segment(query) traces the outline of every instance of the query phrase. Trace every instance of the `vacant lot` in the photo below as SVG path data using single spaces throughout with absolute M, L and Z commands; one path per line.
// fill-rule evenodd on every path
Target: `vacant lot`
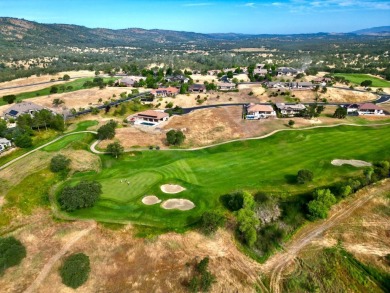
M 390 87 L 390 82 L 380 78 L 365 74 L 344 74 L 339 73 L 341 74 L 335 74 L 335 76 L 339 76 L 343 77 L 347 80 L 355 84 L 361 85 L 359 84 L 365 80 L 371 80 L 372 82 L 372 87 Z
M 109 156 L 102 156 L 102 171 L 98 173 L 77 173 L 70 181 L 89 180 L 97 180 L 103 184 L 103 197 L 94 208 L 76 211 L 71 215 L 78 218 L 92 218 L 104 221 L 113 221 L 126 223 L 128 221 L 161 227 L 180 228 L 196 221 L 204 211 L 217 206 L 219 195 L 238 189 L 261 190 L 265 192 L 288 192 L 293 194 L 310 190 L 322 186 L 326 186 L 346 176 L 360 174 L 359 169 L 350 166 L 334 167 L 330 162 L 334 159 L 356 159 L 371 162 L 376 160 L 389 158 L 390 126 L 372 127 L 343 127 L 281 132 L 265 139 L 231 143 L 219 146 L 196 151 L 148 151 L 125 154 L 119 161 Z M 153 194 L 163 200 L 171 198 L 159 190 L 161 185 L 177 183 L 187 189 L 180 194 L 180 198 L 191 200 L 197 206 L 193 210 L 185 212 L 164 210 L 157 206 L 144 206 L 141 201 L 144 195 Z M 296 185 L 293 179 L 299 169 L 308 169 L 314 171 L 315 180 L 309 185 Z M 129 180 L 130 184 L 122 183 L 121 180 Z

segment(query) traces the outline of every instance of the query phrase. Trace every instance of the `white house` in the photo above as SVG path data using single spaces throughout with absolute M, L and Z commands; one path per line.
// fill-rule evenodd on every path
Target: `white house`
M 250 104 L 247 107 L 247 112 L 246 119 L 250 120 L 257 119 L 264 119 L 270 117 L 276 117 L 276 113 L 272 107 L 273 106 L 268 105 Z
M 234 83 L 225 82 L 221 82 L 217 84 L 219 90 L 234 90 L 236 88 L 236 84 Z
M 283 103 L 276 103 L 276 107 L 280 110 L 280 112 L 282 115 L 293 116 L 301 113 L 306 107 L 302 104 L 293 104 L 287 105 Z
M 0 152 L 2 152 L 6 149 L 12 146 L 11 141 L 8 141 L 10 140 L 4 138 L 0 138 Z
M 374 104 L 370 103 L 367 103 L 360 105 L 358 109 L 358 114 L 361 115 L 385 115 L 383 109 L 382 109 Z

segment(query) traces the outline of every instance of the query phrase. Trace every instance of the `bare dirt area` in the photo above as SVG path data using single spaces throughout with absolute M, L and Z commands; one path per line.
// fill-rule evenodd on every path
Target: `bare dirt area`
M 390 180 L 385 180 L 372 186 L 364 188 L 358 192 L 352 197 L 333 207 L 329 216 L 326 220 L 313 222 L 302 228 L 284 247 L 284 251 L 273 256 L 262 266 L 262 271 L 270 273 L 270 287 L 272 292 L 281 292 L 281 284 L 284 274 L 291 270 L 297 257 L 305 254 L 305 249 L 314 249 L 308 245 L 313 241 L 323 238 L 324 233 L 328 233 L 332 234 L 332 231 L 337 231 L 341 228 L 345 234 L 344 238 L 351 237 L 353 245 L 358 244 L 362 240 L 356 236 L 356 228 L 351 223 L 360 225 L 363 218 L 361 211 L 365 209 L 379 198 L 388 195 L 390 191 Z M 382 215 L 382 221 L 386 219 L 386 225 L 377 228 L 377 232 L 372 233 L 369 237 L 377 244 L 372 247 L 377 247 L 378 243 L 382 246 L 385 242 L 387 249 L 382 248 L 381 252 L 390 250 L 390 243 L 387 237 L 379 237 L 389 232 L 388 212 Z M 343 239 L 338 232 L 333 232 L 338 240 Z M 359 217 L 359 220 L 352 221 L 355 217 Z M 332 239 L 324 242 L 327 243 L 332 242 Z M 369 233 L 370 228 L 365 230 Z M 371 209 L 370 215 L 373 214 Z M 317 244 L 322 242 L 317 241 Z
M 193 209 L 195 206 L 193 202 L 189 200 L 185 199 L 171 199 L 164 201 L 161 205 L 161 207 L 164 209 L 177 209 L 183 211 L 185 211 Z
M 254 292 L 254 283 L 260 282 L 258 274 L 259 265 L 238 251 L 229 232 L 221 231 L 211 238 L 203 236 L 195 232 L 190 232 L 183 234 L 170 233 L 150 239 L 142 239 L 132 236 L 133 227 L 129 226 L 120 226 L 112 231 L 100 225 L 96 227 L 89 222 L 54 222 L 48 211 L 42 211 L 15 224 L 20 227 L 11 233 L 25 245 L 27 250 L 27 256 L 20 265 L 7 270 L 0 280 L 1 291 L 6 293 L 11 292 L 40 292 L 44 293 L 61 292 L 73 292 L 73 290 L 63 285 L 58 270 L 64 258 L 73 253 L 83 252 L 90 257 L 91 267 L 91 273 L 87 282 L 76 291 L 81 292 L 189 292 L 185 285 L 194 273 L 193 263 L 208 255 L 210 259 L 210 271 L 216 275 L 216 282 L 212 287 L 211 292 Z

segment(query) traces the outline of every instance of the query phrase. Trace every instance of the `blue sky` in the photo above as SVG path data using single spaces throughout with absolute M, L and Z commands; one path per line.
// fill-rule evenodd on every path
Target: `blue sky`
M 260 1 L 252 0 L 246 1 L 214 0 L 210 1 L 200 0 L 168 0 L 164 1 L 148 0 L 133 1 L 129 0 L 114 0 L 110 1 L 90 0 L 0 0 L 0 16 L 17 17 L 44 23 L 58 23 L 77 24 L 93 28 L 98 27 L 117 29 L 135 27 L 150 29 L 155 28 L 198 32 L 205 33 L 222 33 L 233 32 L 240 33 L 267 34 L 331 32 L 347 32 L 359 29 L 379 26 L 390 25 L 390 1 L 370 0 L 316 0 Z

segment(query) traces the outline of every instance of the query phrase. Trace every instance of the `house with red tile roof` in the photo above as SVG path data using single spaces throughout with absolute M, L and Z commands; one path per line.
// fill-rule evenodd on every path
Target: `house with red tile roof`
M 250 120 L 257 119 L 263 119 L 271 117 L 276 117 L 276 113 L 272 106 L 268 105 L 253 104 L 249 104 L 247 107 L 247 112 L 246 119 Z
M 372 103 L 365 103 L 358 106 L 358 114 L 361 115 L 385 115 L 383 109 Z
M 174 87 L 168 87 L 166 88 L 161 88 L 155 89 L 151 91 L 151 94 L 156 97 L 157 96 L 163 97 L 174 96 L 178 94 L 180 90 Z

